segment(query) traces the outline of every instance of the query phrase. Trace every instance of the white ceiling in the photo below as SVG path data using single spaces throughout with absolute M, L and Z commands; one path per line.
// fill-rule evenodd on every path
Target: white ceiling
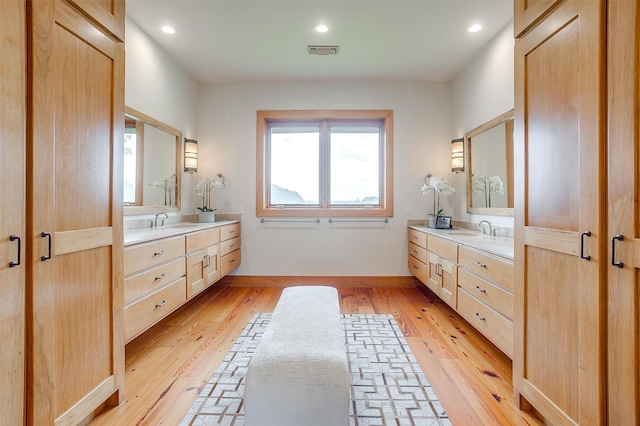
M 437 81 L 450 81 L 501 30 L 512 20 L 513 0 L 197 0 L 127 0 L 127 15 L 161 46 L 199 82 L 300 79 L 391 79 Z M 338 45 L 340 50 L 337 56 L 309 56 L 306 45 Z M 319 34 L 312 29 L 317 23 L 326 23 L 330 28 L 329 33 Z M 169 37 L 159 29 L 168 24 L 176 28 L 177 33 Z M 475 23 L 484 25 L 479 33 L 468 33 L 466 28 Z

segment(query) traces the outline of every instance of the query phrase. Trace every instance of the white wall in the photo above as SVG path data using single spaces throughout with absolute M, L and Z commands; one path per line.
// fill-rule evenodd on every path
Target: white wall
M 514 107 L 514 54 L 513 21 L 499 33 L 497 37 L 466 66 L 462 73 L 451 82 L 452 128 L 454 138 L 463 137 L 465 133 L 502 114 Z M 454 206 L 454 217 L 461 220 L 476 223 L 486 218 L 498 226 L 513 228 L 513 218 L 501 216 L 471 215 L 466 212 L 466 181 L 467 177 L 466 171 L 461 173 L 450 173 L 450 180 L 457 189 Z
M 184 137 L 197 139 L 196 127 L 197 117 L 197 82 L 188 74 L 132 21 L 127 17 L 125 43 L 126 48 L 125 81 L 125 104 L 156 119 L 182 131 Z M 183 214 L 191 214 L 190 207 L 196 198 L 192 192 L 183 190 L 181 200 Z M 195 176 L 182 172 L 182 188 L 194 186 Z M 124 219 L 140 218 L 128 216 Z
M 198 137 L 200 145 L 198 180 L 222 172 L 227 178 L 228 186 L 214 193 L 214 205 L 220 213 L 242 213 L 242 264 L 235 273 L 239 275 L 398 276 L 408 275 L 406 231 L 407 219 L 425 218 L 432 207 L 429 199 L 421 195 L 419 190 L 426 173 L 443 175 L 450 169 L 451 111 L 448 83 L 377 82 L 276 82 L 226 83 L 201 85 L 198 109 Z M 394 215 L 389 224 L 328 224 L 325 218 L 318 224 L 261 224 L 255 214 L 256 174 L 256 111 L 272 109 L 394 109 Z M 445 204 L 445 213 L 451 213 L 453 209 Z

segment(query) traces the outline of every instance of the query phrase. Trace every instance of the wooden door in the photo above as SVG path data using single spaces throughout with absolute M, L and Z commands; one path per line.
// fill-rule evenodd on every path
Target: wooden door
M 32 43 L 30 54 L 31 134 L 29 138 L 27 188 L 28 256 L 33 269 L 27 281 L 31 299 L 28 343 L 30 355 L 27 379 L 30 383 L 27 405 L 27 422 L 34 425 L 77 424 L 104 402 L 115 404 L 123 398 L 124 372 L 122 189 L 122 162 L 124 63 L 124 45 L 97 27 L 69 3 L 62 0 L 33 0 L 30 7 L 30 28 Z
M 606 2 L 567 0 L 554 9 L 552 13 L 516 40 L 515 65 L 515 150 L 516 190 L 515 245 L 514 385 L 517 403 L 530 403 L 552 424 L 603 424 L 605 419 L 604 280 L 606 265 L 602 256 L 607 241 L 604 226 L 605 187 L 604 98 L 604 20 Z
M 427 251 L 427 280 L 426 285 L 434 294 L 438 295 L 441 281 L 440 272 L 440 257 L 432 253 Z
M 26 64 L 25 1 L 0 1 L 0 100 L 0 194 L 2 206 L 0 214 L 0 342 L 0 425 L 18 425 L 23 424 L 25 387 L 25 261 L 24 257 L 25 231 L 25 165 L 26 85 L 25 76 Z
M 608 160 L 609 168 L 608 239 L 607 272 L 608 304 L 607 338 L 608 374 L 608 425 L 640 425 L 640 394 L 639 299 L 640 281 L 638 271 L 640 267 L 640 215 L 637 196 L 640 189 L 640 140 L 638 125 L 640 119 L 639 78 L 640 47 L 638 40 L 640 5 L 638 1 L 610 0 L 608 4 L 608 54 L 607 63 L 608 85 Z

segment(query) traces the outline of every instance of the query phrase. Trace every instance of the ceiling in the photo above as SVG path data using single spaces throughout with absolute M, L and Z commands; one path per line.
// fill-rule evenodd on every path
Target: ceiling
M 127 16 L 137 24 L 199 82 L 266 80 L 386 79 L 393 80 L 449 81 L 512 20 L 513 11 L 512 0 L 193 0 L 127 0 Z M 312 56 L 307 53 L 307 45 L 338 45 L 339 53 L 334 56 Z M 322 34 L 314 32 L 314 25 L 324 23 L 330 27 L 329 32 Z M 172 25 L 176 30 L 175 35 L 167 35 L 159 30 L 164 25 Z M 484 28 L 476 33 L 468 33 L 467 28 L 478 22 Z

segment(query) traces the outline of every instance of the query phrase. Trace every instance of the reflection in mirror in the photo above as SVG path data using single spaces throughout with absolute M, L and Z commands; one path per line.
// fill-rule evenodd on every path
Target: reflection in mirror
M 511 110 L 468 132 L 465 136 L 467 147 L 466 151 L 468 168 L 467 175 L 467 209 L 468 213 L 513 216 L 513 110 Z
M 180 211 L 180 191 L 181 149 L 182 135 L 180 131 L 129 107 L 125 107 L 124 168 L 124 211 L 127 215 L 175 211 Z

